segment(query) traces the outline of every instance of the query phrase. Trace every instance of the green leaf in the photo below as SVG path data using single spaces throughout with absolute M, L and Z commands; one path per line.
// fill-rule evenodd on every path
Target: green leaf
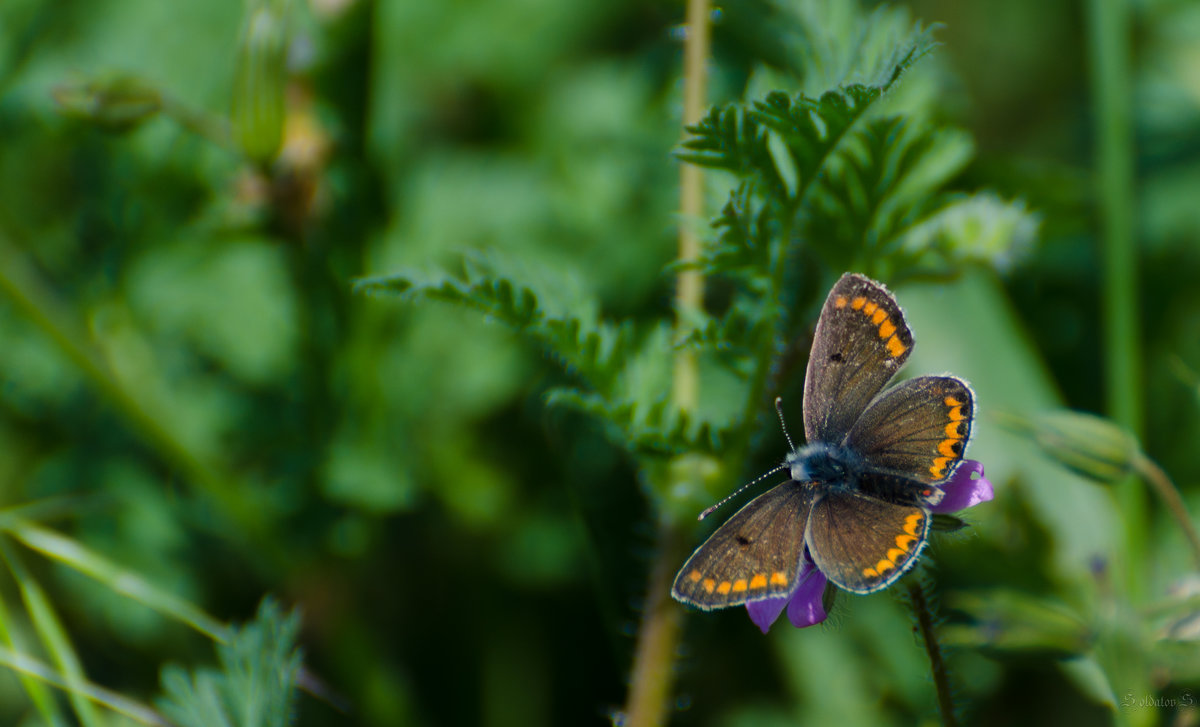
M 638 348 L 628 352 L 617 375 L 608 389 L 596 392 L 585 392 L 572 389 L 558 389 L 549 393 L 550 404 L 562 405 L 591 415 L 610 427 L 610 435 L 618 444 L 634 454 L 673 454 L 688 450 L 710 450 L 717 446 L 718 435 L 712 423 L 704 421 L 699 415 L 682 412 L 674 406 L 671 397 L 672 356 L 671 331 L 667 325 L 660 324 L 649 331 L 642 339 Z
M 905 233 L 902 245 L 906 252 L 917 255 L 924 251 L 936 251 L 943 259 L 966 262 L 983 262 L 1002 272 L 1007 271 L 1029 251 L 1038 233 L 1041 221 L 1039 215 L 1028 210 L 1021 200 L 1006 202 L 992 192 L 986 191 L 953 200 Z
M 91 701 L 85 696 L 81 687 L 87 681 L 81 660 L 48 594 L 26 569 L 6 540 L 0 543 L 0 553 L 17 583 L 22 600 L 28 612 L 33 628 L 57 669 L 63 675 L 72 708 L 81 725 L 88 727 L 104 725 L 100 714 Z
M 161 676 L 164 696 L 155 701 L 158 709 L 173 722 L 183 727 L 284 727 L 291 724 L 295 707 L 296 685 L 303 659 L 295 642 L 300 624 L 296 611 L 287 614 L 270 598 L 263 601 L 255 621 L 234 630 L 228 642 L 218 647 L 219 669 L 203 668 L 190 672 L 179 666 L 165 666 Z
M 1075 612 L 1060 602 L 1011 589 L 995 588 L 986 592 L 956 593 L 949 600 L 949 607 L 966 614 L 972 621 L 968 624 L 951 624 L 943 628 L 943 636 L 947 644 L 981 650 L 996 654 L 1038 654 L 1054 658 L 1068 658 L 1087 652 L 1095 637 L 1088 624 Z
M 474 309 L 526 336 L 551 356 L 568 372 L 598 390 L 608 390 L 635 339 L 632 323 L 614 325 L 601 321 L 596 313 L 594 300 L 565 282 L 569 277 L 560 275 L 556 281 L 549 271 L 521 267 L 499 256 L 472 255 L 464 258 L 464 272 L 459 276 L 440 273 L 426 275 L 412 271 L 361 279 L 355 282 L 355 290 L 361 293 L 399 296 L 407 301 L 436 300 Z
M 798 79 L 801 88 L 810 91 L 827 89 L 852 82 L 880 85 L 886 83 L 906 56 L 922 57 L 935 47 L 932 35 L 938 26 L 925 26 L 911 19 L 909 8 L 881 5 L 866 13 L 861 3 L 838 0 L 776 0 L 770 3 L 778 16 L 770 26 L 779 30 L 785 50 L 783 65 Z
M 23 681 L 29 681 L 41 689 L 43 683 L 65 691 L 74 699 L 84 699 L 122 715 L 135 722 L 153 727 L 172 727 L 158 713 L 141 703 L 82 679 L 65 676 L 38 659 L 25 652 L 0 646 L 0 665 L 15 672 Z M 38 708 L 46 725 L 66 725 L 66 719 L 59 715 L 57 707 L 52 701 L 50 710 Z
M 684 161 L 713 168 L 726 169 L 751 178 L 770 196 L 795 206 L 813 181 L 828 155 L 850 129 L 910 66 L 930 51 L 933 45 L 928 31 L 921 31 L 909 47 L 899 54 L 886 73 L 879 75 L 875 83 L 846 84 L 815 97 L 801 93 L 794 96 L 778 91 L 770 92 L 763 100 L 753 102 L 748 108 L 739 103 L 716 107 L 699 123 L 687 129 L 692 136 L 685 140 L 676 155 Z M 784 150 L 778 149 L 771 137 L 772 131 L 783 142 Z M 788 164 L 781 169 L 780 153 L 786 151 Z
M 569 408 L 591 416 L 607 426 L 612 440 L 635 456 L 668 456 L 687 451 L 715 452 L 720 450 L 722 433 L 717 431 L 711 423 L 700 421 L 672 407 L 665 395 L 652 401 L 614 401 L 594 392 L 586 392 L 575 389 L 557 388 L 546 394 L 547 405 Z

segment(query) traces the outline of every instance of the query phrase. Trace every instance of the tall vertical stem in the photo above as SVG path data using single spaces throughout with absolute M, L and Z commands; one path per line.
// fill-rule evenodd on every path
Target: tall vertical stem
M 1096 121 L 1096 162 L 1102 250 L 1102 305 L 1104 333 L 1104 364 L 1107 407 L 1110 417 L 1140 437 L 1142 420 L 1142 385 L 1138 318 L 1137 263 L 1134 235 L 1134 153 L 1131 116 L 1133 106 L 1130 77 L 1130 29 L 1128 0 L 1090 0 L 1088 25 L 1094 117 Z M 1146 498 L 1142 487 L 1132 477 L 1119 486 L 1117 494 L 1126 528 L 1127 550 L 1132 563 L 1126 569 L 1131 593 L 1138 594 L 1142 589 L 1137 564 L 1144 549 L 1146 526 Z
M 1100 214 L 1102 263 L 1103 363 L 1107 411 L 1110 417 L 1142 439 L 1142 385 L 1138 323 L 1137 263 L 1134 235 L 1134 158 L 1130 69 L 1131 50 L 1130 3 L 1126 0 L 1089 0 L 1087 5 L 1093 112 L 1096 123 L 1097 208 Z M 1114 487 L 1124 525 L 1125 545 L 1119 574 L 1127 598 L 1135 603 L 1144 598 L 1147 527 L 1147 498 L 1141 483 L 1131 476 Z M 1113 625 L 1101 631 L 1096 650 L 1116 693 L 1150 694 L 1153 689 L 1143 657 L 1129 645 L 1129 635 Z M 1154 719 L 1144 711 L 1117 710 L 1116 724 L 1149 724 Z
M 682 609 L 669 598 L 672 576 L 685 551 L 683 534 L 669 507 L 661 512 L 656 557 L 651 569 L 642 622 L 639 631 L 625 716 L 629 727 L 653 727 L 665 723 L 671 701 L 675 658 L 682 621 Z M 703 214 L 703 191 L 701 169 L 684 163 L 681 167 L 679 258 L 685 266 L 678 275 L 676 301 L 676 329 L 681 334 L 690 328 L 703 304 L 703 279 L 699 271 L 686 266 L 699 258 L 700 243 L 696 227 Z M 685 46 L 684 126 L 700 121 L 706 102 L 706 65 L 709 52 L 709 0 L 688 0 Z M 695 352 L 685 348 L 676 353 L 673 386 L 674 402 L 681 412 L 693 413 L 699 404 L 699 374 Z M 672 468 L 672 477 L 687 477 L 692 470 L 687 467 Z
M 689 0 L 685 46 L 684 126 L 697 124 L 701 120 L 706 103 L 707 71 L 706 67 L 709 45 L 708 0 Z M 680 197 L 679 261 L 685 264 L 699 260 L 700 244 L 697 228 L 703 214 L 703 173 L 699 166 L 683 163 L 680 168 Z M 673 392 L 676 405 L 683 411 L 693 410 L 697 406 L 699 389 L 696 357 L 692 349 L 681 349 L 675 359 Z M 683 330 L 689 325 L 692 314 L 701 310 L 703 303 L 703 278 L 699 270 L 685 267 L 678 275 L 676 297 L 677 329 Z

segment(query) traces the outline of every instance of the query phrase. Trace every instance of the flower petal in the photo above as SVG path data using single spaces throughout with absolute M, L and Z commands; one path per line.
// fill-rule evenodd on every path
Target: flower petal
M 788 619 L 796 628 L 803 628 L 814 625 L 823 621 L 827 618 L 823 603 L 823 596 L 827 581 L 826 577 L 814 564 L 795 592 L 788 604 Z
M 994 496 L 993 486 L 984 476 L 984 468 L 981 462 L 965 459 L 956 470 L 951 478 L 941 486 L 944 496 L 940 503 L 930 508 L 932 512 L 939 513 L 956 512 L 979 503 L 992 500 Z M 979 474 L 978 479 L 973 479 L 973 474 Z
M 787 595 L 747 603 L 746 607 L 752 621 L 766 634 L 771 626 L 777 619 L 792 598 L 788 595 Z

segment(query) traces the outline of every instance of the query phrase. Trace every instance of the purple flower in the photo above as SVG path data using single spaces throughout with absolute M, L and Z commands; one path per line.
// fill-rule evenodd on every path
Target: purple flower
M 828 580 L 804 553 L 799 575 L 796 581 L 796 586 L 791 594 L 750 602 L 745 604 L 751 619 L 765 635 L 786 606 L 790 622 L 799 629 L 825 621 L 827 616 L 823 604 L 823 594 Z
M 799 629 L 825 621 L 827 615 L 823 603 L 823 596 L 828 580 L 810 559 L 806 549 L 803 554 L 799 572 L 793 591 L 788 594 L 747 603 L 746 607 L 751 619 L 765 634 L 783 611 L 787 609 L 789 621 Z M 929 509 L 935 513 L 955 512 L 992 499 L 994 495 L 993 487 L 985 477 L 982 463 L 972 460 L 964 460 L 956 470 L 953 476 L 940 487 L 944 494 L 942 501 Z
M 981 462 L 970 460 L 963 460 L 951 478 L 940 487 L 944 494 L 943 498 L 937 505 L 930 508 L 933 513 L 945 513 L 956 512 L 980 503 L 992 500 L 994 496 L 992 484 L 984 476 L 984 468 Z M 978 479 L 973 479 L 973 474 L 978 474 Z

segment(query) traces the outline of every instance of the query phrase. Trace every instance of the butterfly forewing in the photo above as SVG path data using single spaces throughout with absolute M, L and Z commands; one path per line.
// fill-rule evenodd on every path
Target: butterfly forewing
M 971 433 L 974 411 L 974 396 L 966 382 L 954 376 L 924 376 L 905 381 L 881 394 L 856 421 L 844 441 L 844 446 L 862 456 L 870 466 L 902 474 L 927 483 L 939 483 L 949 477 L 962 459 Z
M 918 506 L 894 504 L 849 491 L 828 493 L 812 506 L 806 534 L 809 552 L 815 564 L 836 586 L 855 593 L 870 593 L 887 587 L 913 566 L 926 541 L 930 522 L 929 512 Z
M 791 592 L 797 574 L 804 545 L 805 525 L 812 497 L 812 485 L 793 481 L 778 485 L 747 504 L 717 530 L 694 552 L 681 569 L 672 587 L 673 598 L 705 610 L 727 607 Z
M 893 296 L 880 284 L 858 274 L 846 274 L 835 284 L 825 303 L 818 321 L 806 374 L 803 408 L 805 431 L 808 442 L 839 442 L 879 392 L 900 368 L 911 352 L 913 339 L 900 309 Z

